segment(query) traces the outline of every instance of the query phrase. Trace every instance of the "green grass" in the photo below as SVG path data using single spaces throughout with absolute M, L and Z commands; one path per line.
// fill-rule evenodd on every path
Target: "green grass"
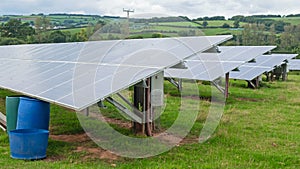
M 234 21 L 228 20 L 222 20 L 224 21 L 218 20 L 215 20 L 211 21 L 207 21 L 208 23 L 208 27 L 222 27 L 225 23 L 231 26 L 232 27 L 234 27 Z M 241 27 L 246 24 L 248 23 L 242 22 L 239 23 L 240 27 Z M 198 21 L 198 23 L 202 24 L 204 22 L 202 21 Z
M 263 87 L 258 90 L 247 89 L 245 81 L 236 81 L 232 80 L 230 83 L 230 97 L 227 101 L 222 119 L 214 135 L 204 144 L 199 144 L 195 140 L 174 148 L 170 151 L 154 157 L 143 159 L 136 159 L 120 158 L 116 161 L 85 158 L 87 153 L 74 151 L 78 146 L 95 147 L 92 142 L 75 142 L 69 143 L 50 139 L 47 154 L 49 160 L 31 161 L 14 160 L 9 157 L 9 143 L 7 134 L 0 130 L 0 166 L 6 166 L 3 168 L 129 168 L 220 168 L 300 168 L 300 76 L 295 73 L 291 73 L 287 82 L 264 82 Z M 66 109 L 52 105 L 51 114 L 51 134 L 67 134 L 82 133 L 83 131 L 76 117 L 75 113 Z M 167 83 L 165 85 L 168 105 L 161 119 L 162 127 L 168 127 L 177 116 L 176 112 L 178 100 L 178 93 L 174 87 Z M 188 137 L 190 139 L 197 138 L 201 130 L 211 103 L 207 100 L 203 100 L 199 103 L 201 107 L 198 118 Z M 198 82 L 201 96 L 209 97 L 211 89 L 210 85 L 204 85 Z M 1 111 L 4 111 L 4 96 L 14 94 L 5 90 L 0 90 L 0 104 Z M 106 109 L 106 114 L 118 119 L 118 115 L 113 108 Z M 115 163 L 116 167 L 110 165 Z
M 231 34 L 237 34 L 241 32 L 243 30 L 233 30 L 226 28 L 208 28 L 206 29 L 202 29 L 202 31 L 203 31 L 205 35 L 209 36 L 214 35 Z
M 300 17 L 288 17 L 286 18 L 268 18 L 271 19 L 278 20 L 279 21 L 283 21 L 289 23 L 293 25 L 299 25 L 300 23 Z
M 153 31 L 162 32 L 177 32 L 184 31 L 195 30 L 201 34 L 209 35 L 226 34 L 237 34 L 241 32 L 243 30 L 233 30 L 226 28 L 205 28 L 207 29 L 202 28 L 198 28 L 200 25 L 190 22 L 167 22 L 163 23 L 159 23 L 153 24 L 155 23 L 149 24 L 152 25 L 143 31 L 145 31 L 149 30 Z M 208 26 L 215 27 L 220 27 L 225 23 L 229 24 L 232 28 L 233 26 L 233 21 L 225 20 L 227 21 L 208 21 Z M 142 31 L 140 30 L 134 30 L 135 33 Z M 242 26 L 247 23 L 240 23 L 240 26 Z M 203 22 L 197 22 L 201 24 Z M 174 27 L 177 26 L 179 27 Z M 182 27 L 185 26 L 187 27 Z
M 71 29 L 63 29 L 62 32 L 67 32 L 67 31 L 71 33 L 71 35 L 76 34 L 74 33 L 78 33 L 83 29 L 87 29 L 85 28 L 73 28 Z
M 156 26 L 155 24 L 155 26 L 151 26 L 150 29 L 154 30 L 163 31 L 174 31 L 178 32 L 181 31 L 188 30 L 188 28 L 172 27 L 160 25 Z M 193 28 L 196 29 L 198 28 Z
M 150 25 L 155 26 L 155 25 L 160 26 L 175 26 L 190 27 L 198 27 L 201 25 L 191 22 L 183 21 L 181 22 L 164 22 L 154 23 L 150 23 Z
M 66 20 L 72 20 L 77 23 L 82 22 L 95 23 L 99 20 L 98 19 L 90 16 L 62 16 L 56 15 L 52 15 L 50 16 L 46 16 L 51 19 L 52 22 L 58 22 L 62 23 Z M 11 20 L 12 19 L 20 19 L 23 21 L 21 22 L 26 22 L 35 21 L 36 19 L 37 18 L 42 16 L 9 16 Z

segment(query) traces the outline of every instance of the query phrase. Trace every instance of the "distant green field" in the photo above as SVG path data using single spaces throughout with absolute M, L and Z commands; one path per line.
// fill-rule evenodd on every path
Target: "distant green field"
M 33 21 L 34 22 L 36 20 L 37 16 L 13 16 L 9 18 L 12 19 L 21 19 L 22 22 L 29 22 Z
M 230 34 L 237 34 L 241 33 L 242 30 L 236 30 L 225 28 L 212 28 L 214 29 L 208 28 L 210 29 L 205 29 L 201 30 L 203 31 L 205 35 L 209 36 L 211 35 L 215 35 Z
M 98 20 L 93 17 L 89 16 L 68 16 L 54 15 L 50 15 L 52 16 L 47 16 L 45 17 L 50 18 L 51 22 L 54 23 L 64 23 L 65 20 L 72 20 L 76 23 L 85 22 L 92 23 L 96 23 Z M 23 23 L 24 22 L 29 22 L 37 20 L 35 19 L 42 16 L 9 16 L 11 20 L 12 19 L 21 19 Z
M 203 22 L 204 21 L 197 21 L 198 24 L 192 22 L 188 22 L 185 21 L 181 22 L 170 22 L 154 23 L 149 24 L 152 26 L 176 26 L 180 27 L 180 26 L 184 27 L 182 26 L 191 27 L 201 27 L 201 26 Z M 234 25 L 234 21 L 228 20 L 220 21 L 222 20 L 216 20 L 214 21 L 207 21 L 208 23 L 208 27 L 222 27 L 225 23 L 230 25 L 232 28 Z M 243 22 L 240 22 L 240 26 L 242 26 L 248 23 Z
M 74 28 L 70 29 L 65 29 L 61 31 L 66 32 L 68 31 L 72 34 L 78 33 L 79 32 L 83 29 L 87 29 L 85 28 Z
M 191 22 L 183 21 L 181 22 L 169 22 L 155 23 L 151 23 L 150 25 L 165 26 L 176 26 L 191 27 L 198 27 L 201 25 Z
M 270 18 L 268 19 L 272 19 L 280 21 L 283 21 L 289 23 L 291 23 L 293 25 L 299 25 L 300 23 L 300 17 L 290 17 L 286 18 Z
M 189 29 L 187 28 L 173 27 L 165 26 L 154 26 L 150 28 L 155 30 L 170 31 L 178 31 L 176 32 L 181 31 Z
M 218 20 L 214 20 L 216 21 L 207 21 L 208 23 L 208 27 L 220 27 L 224 25 L 225 23 L 230 25 L 232 28 L 234 25 L 233 26 L 234 22 L 235 21 L 227 20 L 222 20 L 224 21 Z M 240 22 L 240 24 L 239 22 L 240 26 L 242 26 L 248 23 Z M 204 22 L 202 21 L 198 21 L 198 23 L 202 24 Z

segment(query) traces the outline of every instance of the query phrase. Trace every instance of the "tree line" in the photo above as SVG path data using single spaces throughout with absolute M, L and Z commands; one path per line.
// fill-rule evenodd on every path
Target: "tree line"
M 72 34 L 70 31 L 64 30 L 65 31 L 59 30 L 53 30 L 52 25 L 49 18 L 42 16 L 43 17 L 38 17 L 35 21 L 34 27 L 27 22 L 22 23 L 20 19 L 10 19 L 7 23 L 0 25 L 0 45 L 9 45 L 37 43 L 57 43 L 72 42 L 76 42 L 87 41 L 89 36 L 90 36 L 103 25 L 106 24 L 101 20 L 96 24 L 91 24 L 87 29 L 82 29 L 78 32 Z
M 281 52 L 290 53 L 296 53 L 300 54 L 300 25 L 285 25 L 283 29 L 285 29 L 279 35 L 277 31 L 276 30 L 275 25 L 271 25 L 269 29 L 265 24 L 259 23 L 251 23 L 253 24 L 248 24 L 244 25 L 242 33 L 235 36 L 234 35 L 234 39 L 236 43 L 233 45 L 246 45 L 254 46 L 267 45 L 274 45 L 278 46 L 277 51 Z
M 125 30 L 119 29 L 124 27 L 118 23 L 107 24 L 103 21 L 99 20 L 97 24 L 88 26 L 88 27 L 72 34 L 69 30 L 60 31 L 62 30 L 52 30 L 52 25 L 49 18 L 44 16 L 40 16 L 35 21 L 34 27 L 28 23 L 22 23 L 21 20 L 15 19 L 10 19 L 7 23 L 0 25 L 0 45 L 9 45 L 31 43 L 53 43 L 76 42 L 87 41 L 89 37 L 101 28 L 102 33 L 107 33 L 124 34 Z M 300 25 L 296 26 L 289 24 L 280 24 L 277 22 L 267 23 L 269 22 L 252 22 L 243 26 L 243 30 L 240 34 L 234 35 L 234 45 L 276 45 L 280 51 L 285 52 L 300 53 Z M 181 36 L 190 36 L 195 34 L 195 32 L 192 31 L 188 32 L 177 32 Z M 237 17 L 241 19 L 235 18 L 234 27 L 239 27 L 239 21 L 245 19 L 245 17 Z M 167 18 L 152 18 L 152 21 L 160 20 L 165 22 Z M 174 22 L 181 20 L 177 17 L 171 17 Z M 207 26 L 206 21 L 203 21 L 202 25 L 203 27 Z M 229 27 L 231 26 L 223 24 L 223 27 Z M 115 39 L 118 37 L 110 37 L 110 39 Z

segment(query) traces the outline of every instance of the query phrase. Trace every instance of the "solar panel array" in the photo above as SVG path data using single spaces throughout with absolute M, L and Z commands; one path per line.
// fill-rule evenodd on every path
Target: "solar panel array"
M 300 59 L 293 59 L 289 60 L 288 66 L 289 70 L 300 70 Z
M 246 62 L 251 60 L 254 58 L 275 48 L 275 46 L 233 46 L 229 47 L 219 47 L 220 53 L 202 53 L 192 57 L 186 60 L 187 69 L 180 69 L 170 68 L 165 71 L 165 77 L 170 77 L 184 79 L 192 79 L 197 80 L 212 81 L 224 75 L 234 69 L 238 67 Z
M 36 98 L 77 110 L 81 110 L 89 106 L 110 95 L 137 83 L 142 80 L 164 70 L 165 68 L 173 66 L 185 59 L 210 48 L 231 38 L 231 36 L 213 36 L 209 37 L 196 37 L 174 38 L 131 40 L 105 41 L 76 43 L 56 44 L 25 45 L 9 46 L 1 46 L 0 49 L 1 54 L 0 59 L 0 88 L 8 89 Z
M 230 74 L 230 78 L 233 79 L 246 80 L 250 81 L 266 72 L 270 71 L 270 68 L 268 67 L 260 67 L 246 66 L 242 66 L 238 68 L 240 70 L 238 71 L 231 71 Z
M 273 54 L 269 55 L 264 55 L 260 56 L 255 59 L 256 62 L 254 63 L 246 63 L 239 67 L 239 71 L 231 71 L 230 74 L 230 78 L 234 79 L 245 80 L 252 80 L 257 77 L 261 75 L 266 72 L 272 71 L 276 66 L 279 66 L 283 64 L 288 62 L 288 60 L 289 60 L 297 56 L 298 55 L 292 54 Z

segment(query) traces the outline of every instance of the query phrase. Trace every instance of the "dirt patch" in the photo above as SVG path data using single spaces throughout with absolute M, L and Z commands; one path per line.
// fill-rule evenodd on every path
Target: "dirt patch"
M 114 124 L 122 128 L 125 128 L 130 129 L 132 127 L 132 123 L 130 122 L 126 122 L 121 120 L 110 118 L 104 117 L 104 116 L 97 113 L 95 113 L 91 112 L 89 116 L 93 118 L 95 118 L 102 121 L 106 121 L 107 123 Z
M 159 140 L 165 143 L 174 144 L 176 144 L 176 146 L 182 146 L 180 145 L 190 144 L 199 143 L 199 138 L 197 137 L 187 137 L 182 139 L 181 137 L 171 134 L 165 133 L 164 134 L 158 133 L 154 133 L 154 137 L 158 137 Z
M 68 135 L 50 135 L 49 137 L 54 140 L 66 142 L 73 143 L 75 142 L 80 143 L 84 142 L 89 141 L 91 140 L 87 134 L 85 132 L 84 134 Z
M 116 155 L 99 147 L 90 147 L 89 144 L 85 144 L 86 142 L 90 142 L 91 140 L 89 136 L 85 133 L 84 134 L 68 135 L 50 135 L 50 138 L 54 140 L 71 143 L 84 143 L 77 147 L 76 148 L 73 152 L 76 153 L 82 153 L 82 159 L 84 160 L 97 159 L 106 160 L 110 162 L 117 160 L 118 160 L 119 157 Z M 64 160 L 66 158 L 62 156 L 50 156 L 46 158 L 45 161 L 51 162 Z
M 61 161 L 65 159 L 65 157 L 61 156 L 47 156 L 45 160 L 44 158 L 44 161 L 49 162 Z
M 80 153 L 80 157 L 83 161 L 92 160 L 102 160 L 106 161 L 110 163 L 115 163 L 113 162 L 120 159 L 119 155 L 114 154 L 111 152 L 103 149 L 99 147 L 91 146 L 90 142 L 92 142 L 91 138 L 85 133 L 82 134 L 68 135 L 50 135 L 50 138 L 57 141 L 72 143 L 76 146 L 72 153 Z M 184 138 L 182 141 L 180 137 L 170 134 L 166 133 L 160 136 L 161 141 L 165 142 L 166 143 L 176 144 L 176 146 L 180 146 L 186 144 L 191 144 L 198 143 L 198 138 Z M 100 120 L 104 120 L 109 123 L 118 125 L 119 126 L 125 128 L 131 128 L 132 124 L 129 122 L 125 122 L 120 120 L 108 118 L 97 114 L 91 113 L 90 117 L 99 119 Z M 66 157 L 62 156 L 50 156 L 45 159 L 45 161 L 52 162 L 58 161 L 65 160 Z M 155 136 L 159 135 L 160 131 L 159 133 L 155 133 L 154 136 Z
M 132 123 L 130 122 L 125 122 L 117 119 L 113 119 L 104 117 L 104 118 L 107 123 L 114 124 L 122 128 L 127 128 L 128 129 L 132 128 Z
M 184 138 L 180 143 L 180 145 L 190 144 L 194 144 L 199 143 L 199 138 L 197 137 L 193 138 Z
M 119 157 L 116 155 L 108 151 L 104 150 L 100 148 L 92 148 L 80 146 L 75 150 L 73 151 L 76 152 L 82 152 L 87 153 L 83 158 L 84 160 L 91 159 L 97 159 L 113 161 L 117 160 Z

